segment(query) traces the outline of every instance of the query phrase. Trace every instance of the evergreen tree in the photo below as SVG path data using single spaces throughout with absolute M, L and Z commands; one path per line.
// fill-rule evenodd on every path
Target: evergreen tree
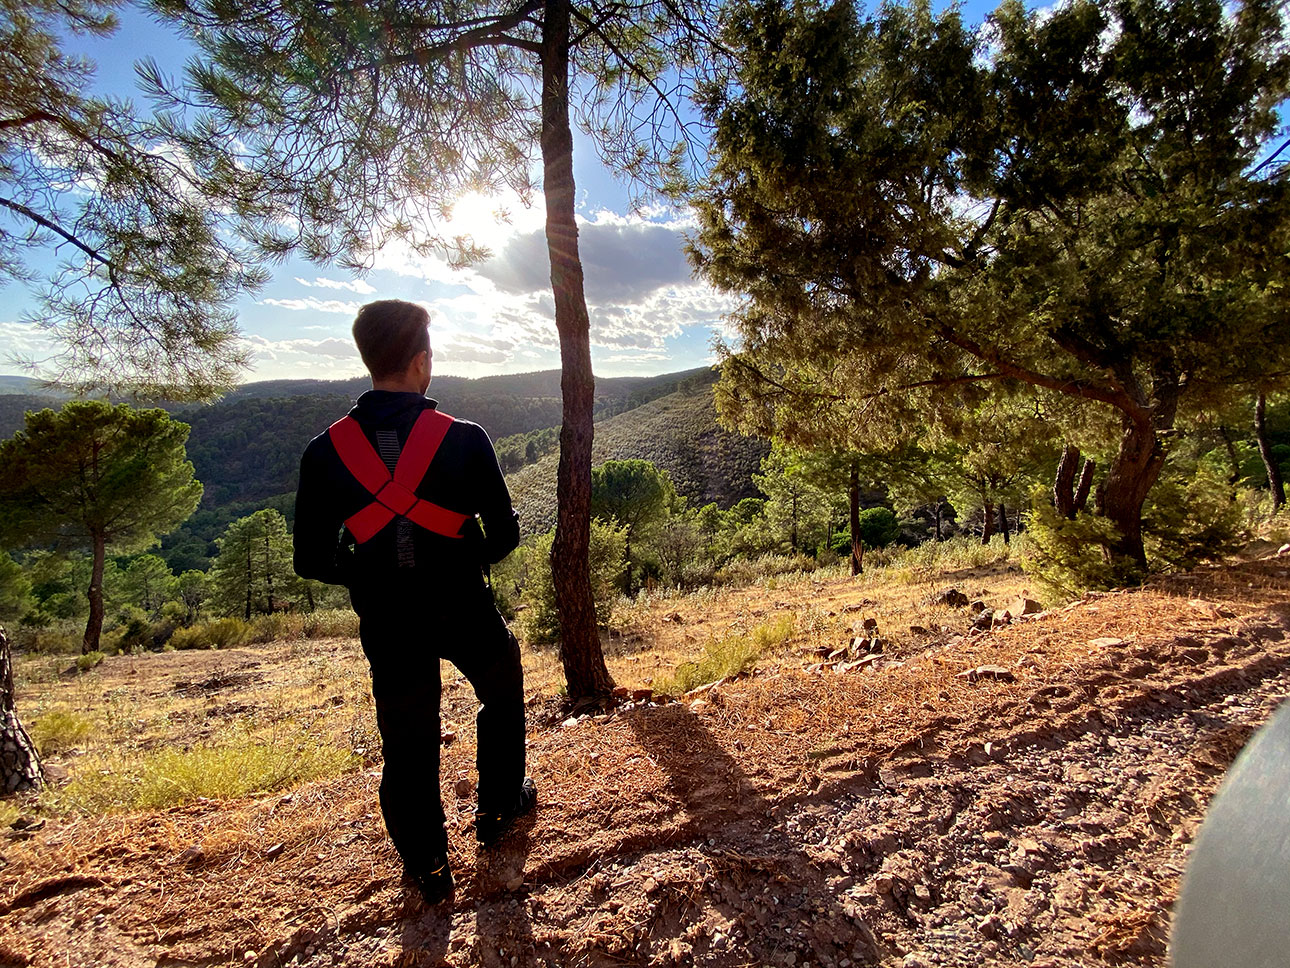
M 88 585 L 89 614 L 82 647 L 84 652 L 97 650 L 104 617 L 104 568 L 108 548 L 121 555 L 153 546 L 158 538 L 181 524 L 195 509 L 203 491 L 183 450 L 189 428 L 159 409 L 137 410 L 124 403 L 113 406 L 97 401 L 70 401 L 59 411 L 28 412 L 24 429 L 0 444 L 0 542 L 61 550 L 90 550 L 91 567 Z
M 283 516 L 274 509 L 263 509 L 231 523 L 217 541 L 219 553 L 210 573 L 210 596 L 217 609 L 228 615 L 240 615 L 248 621 L 254 614 L 268 614 L 286 609 L 293 602 L 296 580 L 292 567 L 291 540 Z
M 0 624 L 15 624 L 29 612 L 34 603 L 31 594 L 32 588 L 30 580 L 19 563 L 15 561 L 7 552 L 0 550 Z
M 158 556 L 149 554 L 138 557 L 131 561 L 122 574 L 122 592 L 129 605 L 142 609 L 148 616 L 156 616 L 164 603 L 173 599 L 177 591 L 177 581 L 166 562 Z
M 742 3 L 729 20 L 740 66 L 735 84 L 711 93 L 707 109 L 716 126 L 713 174 L 700 210 L 696 262 L 717 285 L 751 296 L 723 374 L 722 407 L 754 422 L 810 426 L 820 413 L 875 437 L 908 435 L 932 395 L 973 405 L 994 388 L 1024 383 L 1069 400 L 1074 425 L 1112 422 L 1118 443 L 1094 498 L 1109 559 L 1128 572 L 1145 564 L 1141 514 L 1146 495 L 1160 473 L 1182 409 L 1285 375 L 1290 335 L 1284 280 L 1290 267 L 1290 182 L 1263 162 L 1290 80 L 1282 5 L 1272 0 L 1074 0 L 1040 15 L 1008 0 L 979 33 L 966 30 L 955 7 L 934 15 L 927 3 L 888 4 L 866 20 L 849 4 Z
M 231 384 L 248 359 L 239 343 L 230 304 L 236 295 L 262 284 L 264 276 L 221 228 L 220 207 L 211 201 L 183 158 L 152 120 L 138 115 L 129 102 L 89 95 L 94 65 L 62 49 L 70 34 L 109 35 L 116 27 L 111 0 L 0 0 L 0 211 L 0 280 L 30 283 L 43 300 L 42 310 L 31 317 L 62 347 L 40 374 L 81 388 L 127 388 L 172 399 L 209 396 Z
M 176 583 L 176 591 L 185 608 L 185 624 L 190 625 L 196 622 L 202 606 L 210 596 L 210 582 L 206 573 L 198 570 L 187 570 L 178 576 Z

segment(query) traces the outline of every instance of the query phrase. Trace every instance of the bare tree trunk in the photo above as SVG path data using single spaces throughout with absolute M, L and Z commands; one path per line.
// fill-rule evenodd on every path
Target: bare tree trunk
M 859 461 L 858 457 L 853 457 L 849 469 L 849 519 L 851 542 L 851 575 L 855 576 L 863 573 L 863 545 L 860 538 L 860 506 Z
M 1005 544 L 1010 543 L 1010 535 L 1008 518 L 1004 502 L 1000 502 L 999 507 L 999 517 L 1000 529 Z
M 986 500 L 983 505 L 983 514 L 984 518 L 981 544 L 988 545 L 993 534 L 995 525 L 994 510 L 994 502 Z
M 1266 470 L 1273 501 L 1274 512 L 1280 509 L 1286 502 L 1285 491 L 1279 465 L 1275 459 L 1267 433 L 1265 412 L 1266 408 L 1266 398 L 1264 392 L 1259 392 L 1255 408 L 1255 434 L 1260 454 Z
M 938 542 L 943 541 L 942 522 L 943 506 L 944 502 L 939 499 L 934 503 L 934 517 L 935 539 Z
M 557 527 L 551 555 L 554 589 L 561 634 L 560 650 L 570 701 L 595 700 L 608 696 L 613 688 L 598 636 L 589 565 L 591 471 L 594 378 L 590 358 L 589 324 L 578 244 L 569 106 L 570 0 L 547 0 L 543 21 L 542 50 L 542 151 L 546 208 L 546 228 L 557 328 L 561 349 L 563 417 L 557 478 L 558 500 Z
M 1095 474 L 1096 462 L 1090 458 L 1084 460 L 1079 481 L 1074 496 L 1073 511 L 1076 513 L 1085 510 Z
M 1057 470 L 1053 491 L 1054 506 L 1059 514 L 1072 520 L 1075 516 L 1075 500 L 1074 491 L 1075 479 L 1080 457 L 1080 450 L 1068 442 L 1063 449 Z
M 42 785 L 43 777 L 37 750 L 16 714 L 10 645 L 5 630 L 0 626 L 0 794 L 7 795 L 19 792 L 38 789 Z
M 89 602 L 89 615 L 82 645 L 82 655 L 98 650 L 104 618 L 103 579 L 105 560 L 105 551 L 106 539 L 100 531 L 92 536 L 92 569 L 91 578 L 87 593 Z

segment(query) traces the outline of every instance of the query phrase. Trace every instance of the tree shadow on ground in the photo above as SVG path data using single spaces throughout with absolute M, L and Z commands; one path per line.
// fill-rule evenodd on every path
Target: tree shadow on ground
M 775 821 L 783 812 L 757 791 L 752 781 L 695 714 L 684 705 L 673 704 L 636 710 L 624 717 L 644 750 L 666 775 L 668 785 L 692 825 L 697 846 L 712 873 L 703 883 L 713 896 L 710 903 L 742 928 L 742 936 L 735 937 L 730 962 L 751 956 L 763 964 L 800 964 L 807 960 L 826 966 L 851 961 L 875 961 L 878 954 L 873 934 L 863 922 L 848 913 L 829 877 L 842 874 L 838 867 L 830 871 Z M 695 941 L 695 955 L 707 953 L 700 950 L 708 941 Z M 641 963 L 651 960 L 642 952 Z

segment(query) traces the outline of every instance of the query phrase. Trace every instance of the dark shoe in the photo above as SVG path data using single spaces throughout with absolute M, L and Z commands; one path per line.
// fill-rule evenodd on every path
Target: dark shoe
M 493 846 L 507 833 L 517 820 L 534 809 L 537 801 L 537 792 L 534 780 L 530 777 L 525 777 L 517 797 L 510 807 L 498 812 L 476 810 L 476 831 L 478 842 L 486 847 Z
M 452 896 L 454 887 L 449 862 L 445 856 L 432 860 L 430 869 L 421 871 L 405 870 L 407 877 L 418 890 L 424 902 L 428 905 L 436 905 Z

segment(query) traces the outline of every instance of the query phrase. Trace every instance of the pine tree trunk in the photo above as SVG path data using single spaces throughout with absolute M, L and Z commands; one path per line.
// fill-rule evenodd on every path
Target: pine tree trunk
M 248 533 L 247 540 L 247 571 L 245 613 L 244 615 L 245 621 L 250 621 L 252 608 L 253 573 L 251 543 L 251 539 Z
M 1219 426 L 1218 431 L 1224 443 L 1232 469 L 1227 482 L 1234 487 L 1241 479 L 1241 464 L 1230 429 L 1225 426 Z
M 1005 504 L 1000 501 L 999 508 L 999 522 L 1000 530 L 1005 544 L 1010 544 L 1010 537 L 1009 524 Z
M 1079 481 L 1074 494 L 1073 512 L 1077 513 L 1086 509 L 1088 497 L 1091 491 L 1097 465 L 1093 459 L 1089 458 L 1084 460 Z
M 554 590 L 561 634 L 560 652 L 571 702 L 608 697 L 613 687 L 599 640 L 590 577 L 589 552 L 594 380 L 590 355 L 589 324 L 578 245 L 569 107 L 570 0 L 548 0 L 543 19 L 542 54 L 542 151 L 546 208 L 546 227 L 557 328 L 561 349 L 563 417 L 557 478 L 558 504 L 556 532 L 551 555 Z
M 37 750 L 15 712 L 15 695 L 12 673 L 12 658 L 9 642 L 4 628 L 0 626 L 0 794 L 6 795 L 40 788 L 43 778 Z
M 981 543 L 985 546 L 989 544 L 995 528 L 994 505 L 993 501 L 984 501 L 983 514 L 984 519 Z
M 1146 562 L 1142 533 L 1142 511 L 1147 494 L 1158 478 L 1166 457 L 1165 449 L 1158 439 L 1153 423 L 1149 419 L 1135 420 L 1126 415 L 1119 449 L 1097 494 L 1096 509 L 1098 514 L 1109 519 L 1118 529 L 1121 537 L 1107 548 L 1107 560 L 1124 559 L 1143 570 Z
M 1273 501 L 1274 512 L 1280 509 L 1286 502 L 1285 491 L 1279 466 L 1273 454 L 1267 433 L 1265 412 L 1266 408 L 1266 398 L 1264 393 L 1260 392 L 1257 397 L 1255 411 L 1255 432 L 1258 448 L 1266 470 Z
M 849 515 L 851 542 L 851 575 L 855 576 L 863 573 L 863 567 L 862 560 L 863 548 L 860 537 L 860 498 L 859 475 L 859 458 L 852 458 L 849 470 Z
M 1057 471 L 1053 489 L 1054 508 L 1061 516 L 1071 519 L 1075 517 L 1075 502 L 1074 491 L 1076 475 L 1080 457 L 1080 450 L 1068 442 L 1063 449 Z
M 934 516 L 935 538 L 937 542 L 943 541 L 942 521 L 943 511 L 943 501 L 938 499 L 934 505 Z
M 98 650 L 104 618 L 103 580 L 106 542 L 105 536 L 100 532 L 92 535 L 92 570 L 90 584 L 88 588 L 89 615 L 82 645 L 82 655 Z

